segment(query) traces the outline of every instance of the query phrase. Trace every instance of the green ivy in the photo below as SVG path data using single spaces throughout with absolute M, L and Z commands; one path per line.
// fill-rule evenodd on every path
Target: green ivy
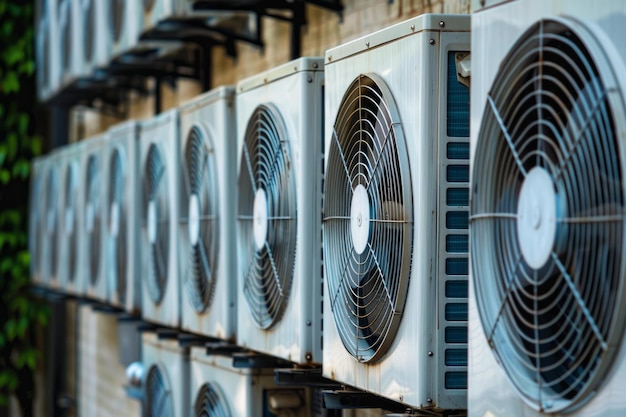
M 17 395 L 24 415 L 32 414 L 33 382 L 33 373 L 41 356 L 36 344 L 35 329 L 46 324 L 50 313 L 46 305 L 42 302 L 33 298 L 30 291 L 29 271 L 30 257 L 27 247 L 28 194 L 31 159 L 42 152 L 42 141 L 35 133 L 34 115 L 37 108 L 35 78 L 34 39 L 34 4 L 27 1 L 23 2 L 0 0 L 0 94 L 0 406 L 5 405 L 11 395 Z

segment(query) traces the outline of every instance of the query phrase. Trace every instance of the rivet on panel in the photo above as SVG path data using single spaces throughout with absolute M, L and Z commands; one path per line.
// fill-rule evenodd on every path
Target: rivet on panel
M 317 63 L 313 63 L 313 68 L 318 68 L 318 64 Z
M 429 357 L 431 357 L 435 354 L 431 351 L 429 351 L 428 354 Z
M 430 39 L 429 42 L 430 45 L 434 45 L 435 44 L 435 40 L 434 39 Z
M 366 41 L 366 47 L 368 47 L 369 49 L 370 44 L 369 40 L 367 43 Z
M 411 25 L 410 27 L 411 31 L 413 31 L 414 33 L 415 29 L 415 25 Z
M 439 24 L 440 27 L 443 28 L 445 27 L 445 23 L 444 21 L 440 21 Z
M 312 82 L 312 78 L 311 77 L 307 77 L 307 82 L 310 83 Z

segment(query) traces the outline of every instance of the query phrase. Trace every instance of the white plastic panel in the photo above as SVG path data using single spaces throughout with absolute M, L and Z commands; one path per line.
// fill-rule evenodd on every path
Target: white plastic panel
M 451 277 L 446 272 L 446 262 L 450 255 L 439 251 L 448 232 L 445 227 L 447 182 L 444 168 L 451 162 L 445 159 L 447 143 L 467 143 L 467 137 L 448 136 L 446 128 L 448 62 L 451 52 L 469 51 L 469 16 L 425 15 L 411 19 L 326 52 L 325 149 L 330 150 L 336 115 L 345 91 L 360 74 L 374 74 L 382 79 L 391 92 L 397 106 L 408 153 L 413 205 L 413 248 L 409 287 L 403 314 L 396 336 L 383 357 L 374 364 L 361 363 L 351 356 L 342 344 L 331 310 L 328 291 L 324 292 L 324 348 L 323 373 L 327 377 L 417 408 L 437 407 L 447 409 L 466 409 L 466 389 L 446 389 L 446 374 L 453 370 L 445 365 L 445 350 L 451 346 L 445 342 L 446 314 L 445 284 Z M 462 314 L 467 299 L 457 299 Z M 468 209 L 466 204 L 453 208 L 462 211 Z M 466 324 L 466 318 L 457 323 L 462 329 Z M 463 373 L 465 369 L 461 366 L 457 371 Z
M 321 124 L 323 108 L 322 94 L 323 74 L 323 63 L 321 58 L 301 58 L 240 82 L 237 87 L 237 161 L 239 174 L 244 137 L 250 116 L 260 104 L 272 104 L 286 125 L 291 162 L 291 168 L 295 181 L 297 212 L 297 235 L 292 287 L 286 309 L 281 320 L 272 327 L 265 330 L 260 329 L 251 317 L 247 303 L 241 288 L 244 272 L 240 260 L 236 278 L 239 286 L 237 303 L 238 307 L 237 343 L 251 349 L 299 363 L 321 362 L 321 235 L 321 178 L 323 151 Z
M 626 36 L 626 6 L 620 2 L 603 2 L 591 4 L 582 0 L 564 2 L 548 0 L 515 0 L 477 11 L 472 17 L 472 66 L 471 119 L 471 160 L 475 160 L 478 138 L 488 93 L 498 73 L 502 61 L 518 38 L 532 25 L 543 18 L 558 17 L 570 17 L 587 30 L 602 46 L 602 52 L 594 49 L 593 53 L 607 55 L 611 68 L 600 68 L 601 72 L 608 71 L 621 75 L 625 71 L 626 47 L 623 42 L 614 42 Z M 618 352 L 605 379 L 597 392 L 585 403 L 567 414 L 550 412 L 549 406 L 545 413 L 537 411 L 525 402 L 511 382 L 487 342 L 478 312 L 475 293 L 476 282 L 470 278 L 469 335 L 469 368 L 468 415 L 476 417 L 483 416 L 497 417 L 515 415 L 528 417 L 553 416 L 622 416 L 626 407 L 626 399 L 623 394 L 623 386 L 626 379 L 626 337 L 613 347 Z M 618 86 L 623 98 L 624 86 L 624 77 L 617 77 Z M 619 126 L 623 124 L 624 114 L 614 114 Z M 625 152 L 622 145 L 621 150 L 622 172 Z M 478 180 L 472 177 L 472 183 Z
M 141 185 L 140 196 L 141 242 L 142 316 L 145 320 L 177 328 L 180 324 L 181 306 L 181 299 L 179 279 L 180 275 L 178 245 L 178 218 L 180 183 L 180 155 L 178 111 L 173 109 L 141 123 L 139 140 L 140 154 L 139 168 Z M 165 222 L 168 233 L 166 258 L 167 264 L 165 285 L 162 290 L 162 298 L 156 303 L 151 297 L 148 285 L 150 271 L 149 264 L 151 260 L 151 239 L 160 237 L 153 235 L 153 227 L 158 220 Z M 161 179 L 167 189 L 167 196 L 165 204 L 169 213 L 167 218 L 151 219 L 150 203 L 145 200 L 147 194 L 146 183 L 147 156 L 152 144 L 158 152 L 164 167 Z M 160 262 L 160 258 L 154 260 Z
M 237 280 L 233 278 L 236 270 L 235 222 L 235 201 L 232 191 L 236 189 L 236 148 L 234 87 L 220 87 L 194 99 L 180 107 L 181 151 L 181 176 L 185 176 L 185 151 L 191 130 L 198 129 L 208 152 L 208 161 L 201 166 L 211 170 L 215 180 L 209 183 L 208 172 L 203 173 L 204 180 L 217 188 L 207 190 L 211 195 L 211 200 L 216 203 L 216 219 L 206 219 L 213 224 L 210 230 L 217 234 L 217 248 L 216 265 L 207 265 L 214 271 L 213 292 L 204 311 L 197 310 L 190 301 L 187 282 L 192 276 L 190 231 L 193 224 L 190 196 L 181 191 L 180 204 L 180 226 L 181 246 L 187 253 L 181 260 L 182 328 L 191 332 L 222 339 L 235 340 L 236 334 L 236 296 Z M 209 250 L 205 242 L 202 248 L 196 248 L 205 252 Z

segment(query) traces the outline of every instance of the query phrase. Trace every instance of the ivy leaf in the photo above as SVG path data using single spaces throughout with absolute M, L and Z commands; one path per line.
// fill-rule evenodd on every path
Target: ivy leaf
M 11 71 L 5 74 L 4 78 L 2 82 L 2 87 L 3 93 L 8 94 L 15 92 L 19 92 L 20 86 L 19 78 L 15 72 Z

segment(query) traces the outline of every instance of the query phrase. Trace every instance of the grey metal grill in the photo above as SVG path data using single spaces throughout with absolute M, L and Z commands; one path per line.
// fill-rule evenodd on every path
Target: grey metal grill
M 231 415 L 223 395 L 219 392 L 219 388 L 210 383 L 206 383 L 199 389 L 195 404 L 195 417 L 230 417 Z
M 341 102 L 335 123 L 329 152 L 325 184 L 323 239 L 324 262 L 333 317 L 343 344 L 350 354 L 361 362 L 374 362 L 382 357 L 393 340 L 402 315 L 408 290 L 413 238 L 413 216 L 412 193 L 407 150 L 398 112 L 390 92 L 382 79 L 372 74 L 358 76 L 348 88 Z
M 253 113 L 248 123 L 245 134 L 245 141 L 242 150 L 238 183 L 238 242 L 240 270 L 243 274 L 242 288 L 250 312 L 257 325 L 265 330 L 279 321 L 287 305 L 292 284 L 296 245 L 296 193 L 294 175 L 284 123 L 277 110 L 272 105 L 260 105 Z
M 146 417 L 175 417 L 173 407 L 173 403 L 171 390 L 163 374 L 158 366 L 154 365 L 150 369 L 146 380 L 144 406 Z
M 158 304 L 162 300 L 168 277 L 167 273 L 169 260 L 168 256 L 170 243 L 169 228 L 170 215 L 168 203 L 170 196 L 167 184 L 166 169 L 162 155 L 157 145 L 151 144 L 147 154 L 144 170 L 143 224 L 142 225 L 144 236 L 148 237 L 148 211 L 151 203 L 155 210 L 156 239 L 151 243 L 148 238 L 149 248 L 148 272 L 146 276 L 148 291 L 153 302 Z
M 68 268 L 67 275 L 69 282 L 75 282 L 78 268 L 78 218 L 77 214 L 78 210 L 78 168 L 75 162 L 70 161 L 67 165 L 65 171 L 65 180 L 63 200 L 63 207 L 64 239 L 66 242 L 68 250 L 67 257 Z
M 471 223 L 472 270 L 479 311 L 485 334 L 510 379 L 529 403 L 539 410 L 554 412 L 574 408 L 595 392 L 612 361 L 622 338 L 625 317 L 623 254 L 624 205 L 622 161 L 619 141 L 625 126 L 617 126 L 613 114 L 624 114 L 621 92 L 605 86 L 617 84 L 599 45 L 584 31 L 575 31 L 566 21 L 548 19 L 537 22 L 519 40 L 505 59 L 488 96 L 480 131 L 473 168 Z
M 107 260 L 108 282 L 116 297 L 120 301 L 125 299 L 127 287 L 126 269 L 128 264 L 127 247 L 127 218 L 128 208 L 127 203 L 124 197 L 126 187 L 127 175 L 125 171 L 127 161 L 120 150 L 116 148 L 111 155 L 109 163 L 109 177 L 107 198 L 107 202 L 106 206 L 109 211 L 108 221 Z
M 90 155 L 87 162 L 87 174 L 85 194 L 84 220 L 84 224 L 87 234 L 86 249 L 89 259 L 88 263 L 89 267 L 89 280 L 93 286 L 97 283 L 99 277 L 101 244 L 101 228 L 100 219 L 102 206 L 101 191 L 102 182 L 100 161 L 98 156 L 94 155 Z
M 207 136 L 196 126 L 191 129 L 187 138 L 184 157 L 184 188 L 183 209 L 181 213 L 181 232 L 183 246 L 187 255 L 186 266 L 183 277 L 188 298 L 195 310 L 199 312 L 204 311 L 210 304 L 214 290 L 216 275 L 219 235 L 219 230 L 217 200 L 217 184 L 214 169 L 214 151 Z

